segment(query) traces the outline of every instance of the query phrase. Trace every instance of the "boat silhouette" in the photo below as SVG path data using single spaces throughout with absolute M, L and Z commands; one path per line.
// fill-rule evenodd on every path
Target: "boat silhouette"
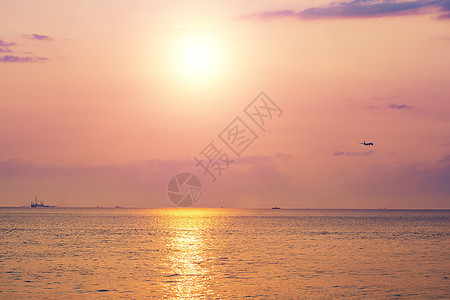
M 34 208 L 39 207 L 52 207 L 54 206 L 45 205 L 43 201 L 38 201 L 38 199 L 36 195 L 34 203 L 33 201 L 31 201 L 30 207 Z

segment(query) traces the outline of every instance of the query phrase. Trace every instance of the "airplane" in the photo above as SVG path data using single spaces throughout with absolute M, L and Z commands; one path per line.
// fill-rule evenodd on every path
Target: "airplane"
M 375 145 L 371 142 L 366 143 L 364 140 L 363 143 L 359 143 L 362 144 L 365 146 L 371 146 Z

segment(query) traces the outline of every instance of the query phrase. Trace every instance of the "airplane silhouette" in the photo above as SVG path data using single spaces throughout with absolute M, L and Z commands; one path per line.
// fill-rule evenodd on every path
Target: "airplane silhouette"
M 363 143 L 359 143 L 362 144 L 365 146 L 371 146 L 375 145 L 371 142 L 366 143 L 364 140 Z

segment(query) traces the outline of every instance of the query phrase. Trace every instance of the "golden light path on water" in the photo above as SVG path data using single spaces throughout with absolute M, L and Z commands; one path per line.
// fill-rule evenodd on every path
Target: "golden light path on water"
M 205 241 L 205 237 L 212 229 L 211 217 L 220 215 L 222 211 L 211 209 L 167 209 L 162 212 L 168 218 L 164 218 L 169 222 L 168 226 L 173 234 L 167 240 L 167 249 L 170 249 L 165 264 L 167 268 L 172 270 L 172 274 L 167 275 L 167 279 L 163 284 L 164 294 L 171 298 L 186 298 L 190 299 L 214 295 L 214 291 L 210 287 L 208 283 L 213 276 L 211 275 L 212 271 L 205 262 L 218 260 L 214 255 L 214 249 L 209 248 Z

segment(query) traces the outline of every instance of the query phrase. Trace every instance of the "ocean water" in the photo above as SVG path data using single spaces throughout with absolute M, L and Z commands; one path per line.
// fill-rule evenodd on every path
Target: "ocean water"
M 120 298 L 191 299 L 244 299 L 329 299 L 333 298 L 376 299 L 450 299 L 450 211 L 332 210 L 172 209 L 134 209 L 2 208 L 0 212 L 0 299 L 116 299 Z

